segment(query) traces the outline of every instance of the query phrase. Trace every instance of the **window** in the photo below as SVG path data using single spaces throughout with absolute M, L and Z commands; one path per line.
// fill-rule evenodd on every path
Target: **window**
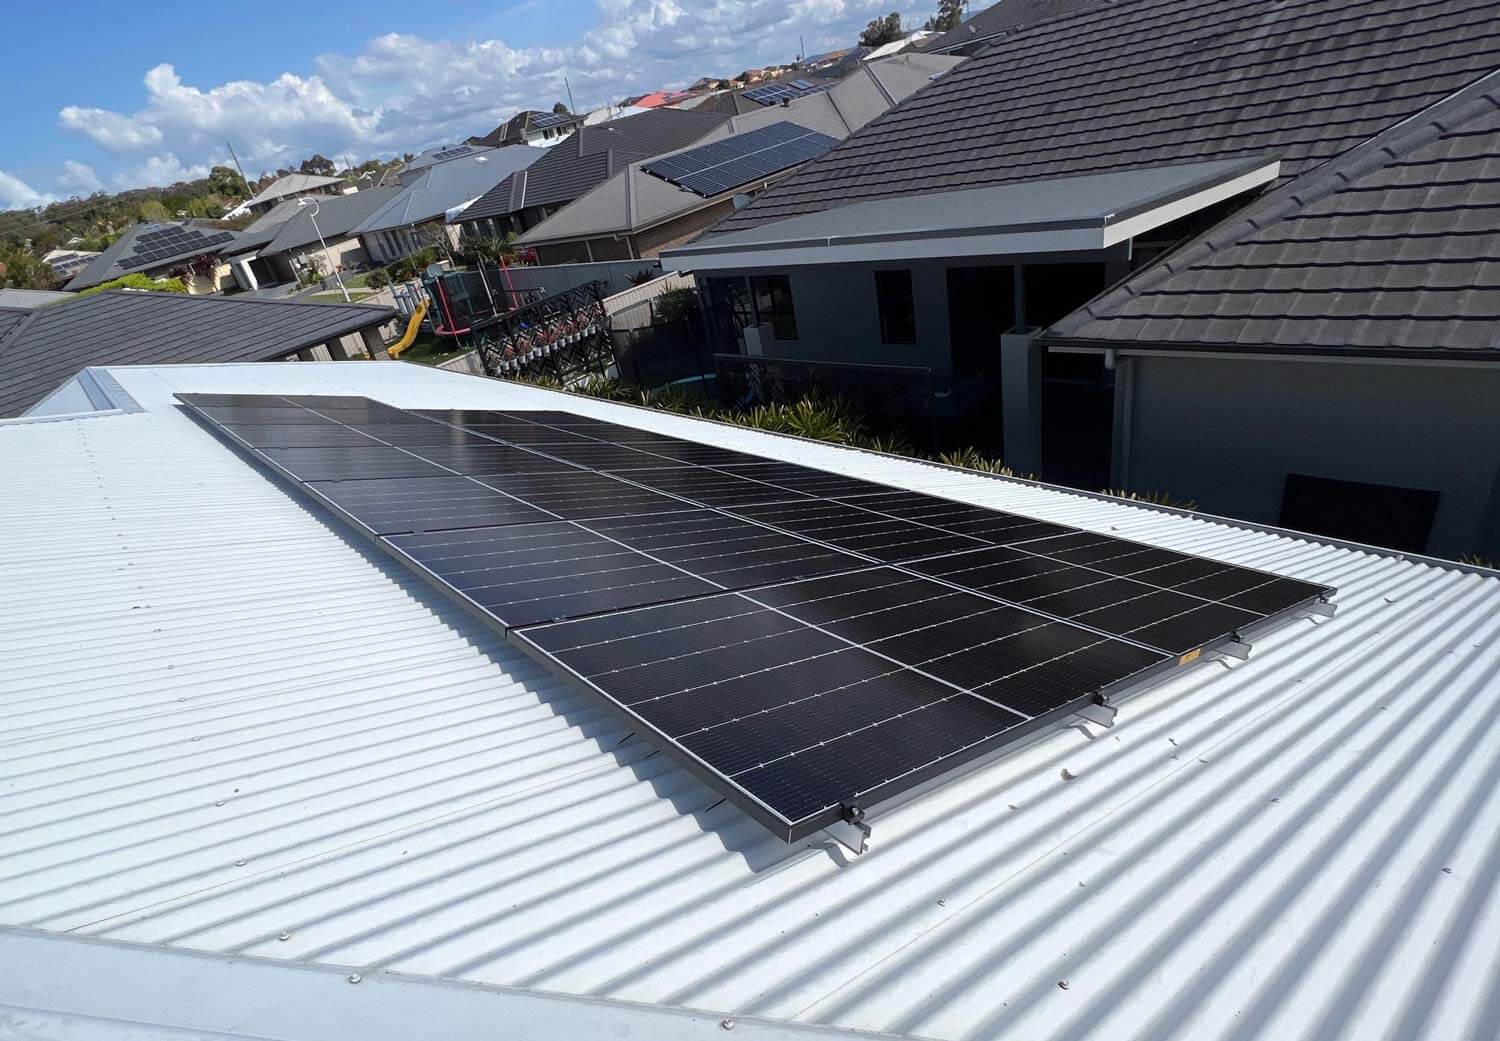
M 753 276 L 750 280 L 752 298 L 756 314 L 757 324 L 769 323 L 772 327 L 774 338 L 778 340 L 794 340 L 798 338 L 796 321 L 789 278 L 784 275 Z
M 887 344 L 913 344 L 917 343 L 912 277 L 910 269 L 878 270 L 874 272 L 881 341 Z
M 1437 491 L 1365 483 L 1288 473 L 1286 477 L 1280 520 L 1281 527 L 1412 552 L 1425 550 L 1440 499 Z

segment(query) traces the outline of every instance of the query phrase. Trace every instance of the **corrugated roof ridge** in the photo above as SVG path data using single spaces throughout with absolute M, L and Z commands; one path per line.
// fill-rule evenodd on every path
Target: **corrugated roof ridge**
M 1251 234 L 1285 220 L 1400 157 L 1441 138 L 1455 126 L 1461 125 L 1492 109 L 1500 109 L 1500 69 L 1487 74 L 1446 97 L 1264 195 L 1141 272 L 1134 273 L 1057 322 L 1042 334 L 1050 338 L 1064 339 L 1091 321 L 1109 319 L 1116 305 L 1138 297 Z

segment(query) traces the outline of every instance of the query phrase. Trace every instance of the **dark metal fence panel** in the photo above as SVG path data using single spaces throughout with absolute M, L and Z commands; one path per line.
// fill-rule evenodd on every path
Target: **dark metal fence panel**
M 791 403 L 812 396 L 843 399 L 859 414 L 874 433 L 906 436 L 923 447 L 933 448 L 937 441 L 933 371 L 924 367 L 857 364 L 719 353 L 713 356 L 716 372 L 716 395 L 722 404 L 740 409 L 757 405 Z
M 473 327 L 472 335 L 486 374 L 493 376 L 550 376 L 567 384 L 593 374 L 607 374 L 616 364 L 609 335 L 602 283 L 590 283 L 539 299 Z

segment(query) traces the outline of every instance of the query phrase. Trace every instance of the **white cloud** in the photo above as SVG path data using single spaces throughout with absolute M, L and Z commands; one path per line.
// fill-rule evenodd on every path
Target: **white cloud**
M 207 176 L 211 166 L 207 163 L 184 165 L 174 153 L 169 153 L 153 156 L 143 162 L 119 172 L 113 178 L 116 187 L 123 189 L 140 187 L 169 185 L 181 181 L 200 179 Z
M 65 160 L 63 164 L 64 171 L 57 179 L 57 184 L 61 189 L 75 193 L 86 195 L 98 190 L 102 187 L 102 183 L 93 167 L 87 164 L 73 160 Z
M 892 6 L 885 0 L 597 0 L 594 24 L 582 34 L 553 46 L 517 48 L 500 39 L 453 41 L 390 33 L 371 38 L 355 55 L 321 55 L 308 75 L 286 72 L 267 82 L 240 80 L 207 87 L 185 84 L 172 65 L 160 63 L 145 74 L 146 104 L 134 113 L 70 106 L 60 112 L 60 124 L 117 153 L 152 153 L 154 158 L 115 177 L 141 183 L 144 176 L 173 176 L 200 167 L 205 156 L 223 156 L 223 141 L 232 142 L 249 174 L 292 164 L 316 151 L 330 157 L 390 154 L 484 133 L 521 106 L 547 107 L 566 96 L 565 74 L 578 106 L 585 109 L 659 87 L 682 85 L 704 74 L 733 75 L 742 69 L 794 56 L 801 33 L 810 52 L 853 41 L 867 20 Z M 175 157 L 189 157 L 186 168 Z
M 37 191 L 24 181 L 0 169 L 0 210 L 28 209 L 45 205 L 56 200 L 55 196 Z

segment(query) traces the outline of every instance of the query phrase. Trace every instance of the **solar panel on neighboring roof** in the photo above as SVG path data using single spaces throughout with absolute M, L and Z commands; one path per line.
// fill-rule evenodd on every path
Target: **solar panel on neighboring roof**
M 658 159 L 642 166 L 644 171 L 705 197 L 712 197 L 818 157 L 836 145 L 838 140 L 788 121 L 783 121 Z
M 566 123 L 573 121 L 576 117 L 565 114 L 547 113 L 531 117 L 530 122 L 531 126 L 537 128 L 545 128 Z
M 782 839 L 793 841 L 1182 663 L 1333 593 L 1324 587 L 1107 536 L 565 413 L 473 411 L 407 412 L 360 398 L 184 395 L 200 419 L 351 522 L 547 665 L 580 682 L 629 723 Z

